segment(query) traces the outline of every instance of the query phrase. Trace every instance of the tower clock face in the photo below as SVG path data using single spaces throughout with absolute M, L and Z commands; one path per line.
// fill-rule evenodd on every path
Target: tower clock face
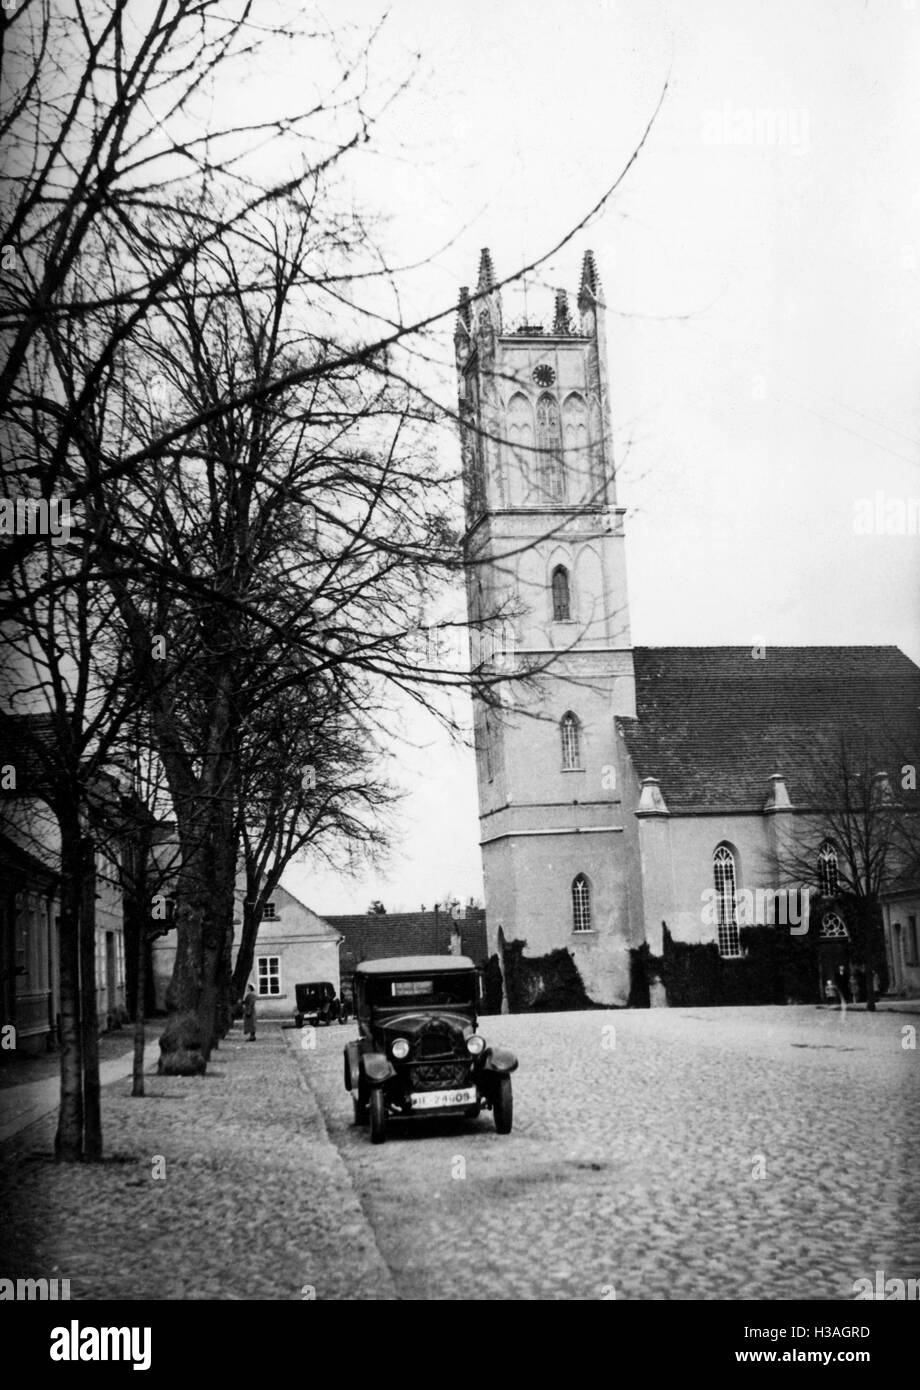
M 545 364 L 541 364 L 536 367 L 533 372 L 533 380 L 538 386 L 545 387 L 552 386 L 555 380 L 555 372 L 553 368 Z

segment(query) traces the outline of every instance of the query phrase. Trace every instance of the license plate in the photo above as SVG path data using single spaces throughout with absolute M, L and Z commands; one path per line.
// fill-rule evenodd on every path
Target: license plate
M 414 1093 L 410 1096 L 412 1110 L 474 1105 L 477 1101 L 477 1091 L 475 1087 L 459 1089 Z

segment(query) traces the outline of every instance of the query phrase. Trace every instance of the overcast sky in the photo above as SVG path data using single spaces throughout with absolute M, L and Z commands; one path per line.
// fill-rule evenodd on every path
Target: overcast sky
M 643 151 L 612 200 L 527 286 L 528 316 L 548 318 L 554 284 L 576 290 L 583 250 L 594 249 L 606 293 L 610 383 L 621 504 L 626 505 L 631 624 L 634 644 L 893 644 L 920 662 L 920 165 L 920 0 L 565 0 L 395 0 L 372 60 L 390 79 L 416 69 L 408 89 L 383 117 L 375 141 L 352 171 L 362 201 L 386 217 L 381 234 L 392 256 L 426 263 L 404 281 L 407 308 L 425 314 L 454 301 L 459 285 L 475 282 L 480 247 L 489 245 L 500 276 L 545 253 L 588 212 L 626 164 L 668 83 L 665 98 Z M 362 911 L 374 896 L 392 910 L 430 905 L 449 889 L 464 899 L 482 893 L 474 767 L 469 751 L 451 747 L 432 723 L 411 725 L 419 749 L 399 751 L 395 770 L 407 792 L 389 873 L 349 881 L 297 864 L 284 881 L 320 912 Z M 329 16 L 371 26 L 384 10 L 370 0 L 336 0 Z M 450 319 L 436 341 L 444 400 L 455 394 Z M 284 51 L 271 80 L 296 84 L 306 55 Z M 505 319 L 522 314 L 520 296 L 508 295 Z

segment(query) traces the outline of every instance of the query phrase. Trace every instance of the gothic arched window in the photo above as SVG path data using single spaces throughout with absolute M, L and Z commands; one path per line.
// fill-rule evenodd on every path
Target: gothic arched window
M 560 722 L 560 729 L 562 756 L 562 770 L 577 770 L 581 767 L 580 754 L 580 724 L 575 714 L 570 711 L 565 713 Z
M 589 879 L 581 872 L 573 881 L 572 886 L 573 930 L 578 933 L 592 930 L 591 910 L 591 893 Z
M 818 861 L 818 874 L 820 889 L 823 896 L 830 897 L 836 896 L 839 888 L 839 880 L 838 859 L 836 847 L 832 841 L 828 840 L 821 846 Z
M 562 435 L 558 403 L 550 393 L 544 393 L 538 399 L 536 411 L 536 442 L 540 460 L 541 486 L 552 502 L 564 500 L 564 472 L 562 458 Z
M 713 872 L 716 897 L 718 940 L 719 953 L 724 957 L 737 957 L 741 955 L 736 902 L 736 874 L 734 857 L 728 845 L 720 844 L 713 854 Z
M 505 450 L 509 495 L 512 505 L 525 505 L 529 500 L 532 474 L 536 471 L 534 465 L 534 439 L 533 410 L 526 396 L 517 392 L 509 401 L 506 413 L 506 439 Z
M 566 468 L 570 479 L 573 475 L 578 480 L 577 491 L 579 501 L 593 502 L 590 474 L 592 470 L 588 434 L 587 408 L 583 397 L 577 393 L 571 393 L 565 400 L 563 406 L 563 432 Z
M 557 565 L 553 570 L 551 580 L 553 615 L 553 621 L 568 621 L 571 617 L 571 607 L 569 577 L 567 569 L 561 565 Z
M 824 913 L 821 922 L 819 935 L 823 939 L 848 939 L 848 934 L 845 923 L 840 915 L 834 912 Z

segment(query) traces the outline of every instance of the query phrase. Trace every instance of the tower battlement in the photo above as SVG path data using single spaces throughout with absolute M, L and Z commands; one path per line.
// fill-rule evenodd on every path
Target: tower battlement
M 545 322 L 531 317 L 529 312 L 514 326 L 503 326 L 501 284 L 497 278 L 489 248 L 482 248 L 477 286 L 472 297 L 468 286 L 461 287 L 455 336 L 458 344 L 458 357 L 465 357 L 474 350 L 477 334 L 482 331 L 517 338 L 557 337 L 578 339 L 594 336 L 597 330 L 597 310 L 604 307 L 600 277 L 593 252 L 587 250 L 584 255 L 579 286 L 574 298 L 580 318 L 575 323 L 570 307 L 568 291 L 561 287 L 555 288 L 552 315 Z

